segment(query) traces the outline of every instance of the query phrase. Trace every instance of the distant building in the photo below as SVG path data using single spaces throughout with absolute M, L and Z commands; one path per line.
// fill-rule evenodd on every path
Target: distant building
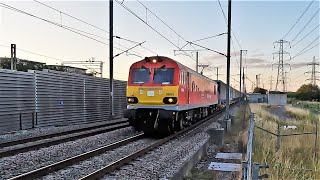
M 254 103 L 267 103 L 268 101 L 268 96 L 267 94 L 255 93 L 250 93 L 252 94 L 248 94 L 249 98 L 249 102 Z
M 269 91 L 268 96 L 268 104 L 273 105 L 286 105 L 287 103 L 287 94 L 283 92 L 277 91 Z

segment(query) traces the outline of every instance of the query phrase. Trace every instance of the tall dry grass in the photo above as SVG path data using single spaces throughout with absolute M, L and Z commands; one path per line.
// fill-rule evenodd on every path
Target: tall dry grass
M 287 115 L 298 120 L 307 121 L 311 121 L 311 123 L 315 123 L 315 122 L 319 121 L 320 116 L 318 115 L 316 115 L 305 109 L 303 109 L 291 106 L 285 106 L 285 111 Z
M 280 149 L 276 152 L 276 137 L 255 127 L 254 135 L 253 154 L 253 162 L 257 162 L 261 164 L 265 163 L 270 165 L 270 168 L 260 172 L 262 173 L 268 173 L 271 179 L 295 180 L 296 179 L 313 179 L 315 180 L 320 179 L 320 161 L 316 160 L 314 155 L 315 149 L 315 135 L 290 136 L 286 137 L 281 137 Z M 256 113 L 255 124 L 274 133 L 278 132 L 277 131 L 278 122 L 282 127 L 285 125 L 296 125 L 298 128 L 294 130 L 285 130 L 281 128 L 281 134 L 285 134 L 307 132 L 315 132 L 315 127 L 312 121 L 307 120 L 301 121 L 301 120 L 286 122 L 283 121 L 276 116 L 270 113 L 266 110 L 268 107 L 258 104 L 252 104 L 250 105 L 252 112 Z M 296 114 L 299 111 L 295 111 Z

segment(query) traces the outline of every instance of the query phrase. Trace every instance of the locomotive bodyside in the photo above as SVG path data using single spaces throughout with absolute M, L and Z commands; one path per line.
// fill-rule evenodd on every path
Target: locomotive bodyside
M 144 130 L 145 133 L 152 133 L 156 131 L 167 134 L 180 129 L 192 123 L 198 119 L 207 116 L 217 108 L 218 100 L 218 87 L 217 83 L 201 75 L 181 64 L 167 57 L 155 56 L 157 57 L 148 57 L 141 61 L 134 63 L 130 68 L 127 90 L 127 99 L 128 103 L 127 110 L 125 113 L 125 117 L 129 118 L 131 124 L 138 129 Z

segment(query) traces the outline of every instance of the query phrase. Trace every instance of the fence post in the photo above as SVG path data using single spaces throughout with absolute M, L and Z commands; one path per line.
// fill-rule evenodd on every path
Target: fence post
M 253 173 L 252 180 L 258 180 L 259 174 L 259 163 L 254 162 L 253 167 Z
M 280 124 L 277 124 L 277 139 L 276 150 L 277 152 L 280 148 L 280 136 L 281 138 L 280 131 L 280 126 L 281 128 Z
M 269 178 L 269 175 L 268 174 L 264 174 L 259 176 L 259 172 L 260 168 L 265 168 L 263 169 L 268 168 L 269 168 L 269 165 L 265 164 L 266 165 L 259 165 L 259 163 L 255 162 L 253 166 L 253 173 L 252 180 L 256 180 L 260 179 Z
M 316 126 L 315 139 L 315 159 L 317 163 L 318 157 L 318 147 L 317 143 L 318 139 L 318 122 L 316 122 Z
M 248 136 L 247 153 L 246 158 L 247 164 L 246 169 L 247 167 L 246 174 L 247 172 L 246 177 L 249 180 L 251 179 L 251 163 L 252 149 L 252 145 L 254 129 L 254 113 L 252 113 L 250 114 L 249 131 Z
M 35 117 L 34 116 L 34 112 L 30 113 L 32 114 L 32 128 L 36 127 L 33 125 L 35 125 L 34 121 Z
M 247 180 L 246 174 L 247 176 L 247 169 L 248 171 L 247 166 L 247 161 L 242 161 L 242 180 Z
M 19 118 L 20 130 L 22 130 L 22 115 L 20 111 Z
M 35 114 L 35 125 L 38 125 L 38 115 L 36 111 Z

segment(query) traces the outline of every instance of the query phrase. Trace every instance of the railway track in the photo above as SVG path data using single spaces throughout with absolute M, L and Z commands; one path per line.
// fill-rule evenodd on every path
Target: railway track
M 101 125 L 94 126 L 78 129 L 67 131 L 56 133 L 40 136 L 28 138 L 23 139 L 14 141 L 6 142 L 0 144 L 0 158 L 14 155 L 20 153 L 38 149 L 70 141 L 96 135 L 122 128 L 129 127 L 130 126 L 127 120 L 119 121 Z
M 11 180 L 26 179 L 35 179 L 37 178 L 67 167 L 74 164 L 79 162 L 90 158 L 94 156 L 96 156 L 107 151 L 109 151 L 119 147 L 141 139 L 145 136 L 144 135 L 143 133 L 136 135 L 133 136 L 107 145 L 79 155 L 60 161 L 50 165 L 46 166 L 40 168 L 18 176 L 9 179 Z
M 176 133 L 162 139 L 142 149 L 135 152 L 116 161 L 115 161 L 108 165 L 84 177 L 80 178 L 80 180 L 86 180 L 97 179 L 101 178 L 107 174 L 108 174 L 115 170 L 120 168 L 125 165 L 138 158 L 139 157 L 144 155 L 150 151 L 168 142 L 173 139 L 177 138 L 182 135 L 190 132 L 200 127 L 206 126 L 208 124 L 213 122 L 207 122 L 211 119 L 221 114 L 225 110 L 223 109 L 214 114 L 200 121 L 195 124 Z
M 221 110 L 189 127 L 182 130 L 174 134 L 159 140 L 139 150 L 117 160 L 112 162 L 106 166 L 96 171 L 81 178 L 79 178 L 84 180 L 91 179 L 98 179 L 115 170 L 129 163 L 139 157 L 144 155 L 150 151 L 166 143 L 171 140 L 179 137 L 184 134 L 186 134 L 199 128 L 204 127 L 212 123 L 211 119 L 220 115 L 221 115 L 224 109 Z M 50 173 L 55 172 L 59 170 L 64 169 L 72 165 L 98 155 L 114 149 L 142 139 L 144 136 L 143 134 L 139 134 L 132 137 L 110 144 L 96 149 L 73 157 L 67 159 L 53 164 L 43 167 L 15 177 L 11 178 L 11 180 L 22 179 L 35 179 L 49 174 Z

